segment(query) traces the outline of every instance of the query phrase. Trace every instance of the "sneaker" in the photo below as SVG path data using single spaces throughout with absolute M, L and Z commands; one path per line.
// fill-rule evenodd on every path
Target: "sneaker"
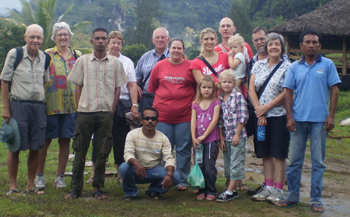
M 61 189 L 66 188 L 66 184 L 64 182 L 64 178 L 60 176 L 58 176 L 54 183 L 54 186 L 59 189 Z
M 273 193 L 268 197 L 266 199 L 267 202 L 274 205 L 278 203 L 283 201 L 284 200 L 284 196 L 283 191 L 275 189 Z
M 271 194 L 269 190 L 264 186 L 258 193 L 253 196 L 252 195 L 252 200 L 255 201 L 265 201 L 267 197 L 269 197 Z
M 35 187 L 40 188 L 46 188 L 45 182 L 44 181 L 44 177 L 42 176 L 36 176 L 35 185 Z
M 238 193 L 237 192 L 233 192 L 233 194 L 231 195 L 227 194 L 225 190 L 223 193 L 221 193 L 216 201 L 219 202 L 226 202 L 234 199 L 239 197 Z

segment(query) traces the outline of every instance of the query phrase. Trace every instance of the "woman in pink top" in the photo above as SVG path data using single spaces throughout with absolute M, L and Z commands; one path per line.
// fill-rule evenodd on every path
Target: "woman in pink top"
M 153 69 L 149 81 L 148 91 L 155 94 L 153 105 L 159 112 L 159 122 L 156 129 L 164 133 L 169 139 L 173 150 L 175 145 L 176 147 L 177 170 L 181 175 L 180 183 L 177 187 L 178 190 L 186 190 L 188 185 L 186 181 L 190 171 L 191 151 L 191 135 L 190 131 L 191 111 L 191 105 L 195 95 L 196 82 L 189 67 L 190 67 L 191 61 L 184 58 L 184 52 L 185 48 L 182 39 L 173 39 L 169 46 L 170 58 L 158 62 Z
M 204 57 L 216 72 L 217 76 L 213 73 L 205 63 L 201 59 L 197 58 L 192 61 L 190 68 L 197 83 L 199 83 L 200 79 L 205 75 L 209 75 L 213 77 L 215 81 L 215 83 L 219 83 L 218 76 L 219 74 L 226 69 L 230 68 L 228 60 L 228 56 L 227 53 L 219 53 L 215 52 L 214 48 L 218 41 L 216 31 L 210 28 L 206 28 L 201 31 L 200 37 L 200 42 L 202 46 L 200 56 Z

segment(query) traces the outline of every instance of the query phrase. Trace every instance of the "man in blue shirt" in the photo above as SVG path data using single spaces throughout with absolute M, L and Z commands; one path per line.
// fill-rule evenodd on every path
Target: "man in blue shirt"
M 169 57 L 169 50 L 167 46 L 170 40 L 169 32 L 164 28 L 161 27 L 154 30 L 152 38 L 153 44 L 155 45 L 155 49 L 153 49 L 145 53 L 140 59 L 135 69 L 138 84 L 143 83 L 143 89 L 141 89 L 139 85 L 137 88 L 138 92 L 139 104 L 139 111 L 142 112 L 144 108 L 148 106 L 152 106 L 154 97 L 154 94 L 147 92 L 149 77 L 151 72 L 156 63 L 161 60 Z
M 300 182 L 307 140 L 310 136 L 310 147 L 312 163 L 312 175 L 311 182 L 310 207 L 313 212 L 323 213 L 324 209 L 322 199 L 323 175 L 326 168 L 324 163 L 326 146 L 326 136 L 327 132 L 333 129 L 338 96 L 338 86 L 341 82 L 334 64 L 330 59 L 321 56 L 318 51 L 321 49 L 320 36 L 315 30 L 309 30 L 301 34 L 300 39 L 300 48 L 305 54 L 299 61 L 295 61 L 288 70 L 283 87 L 286 88 L 285 106 L 287 114 L 287 127 L 291 134 L 290 159 L 290 164 L 287 166 L 286 173 L 288 185 L 288 193 L 285 200 L 275 205 L 282 207 L 289 207 L 295 205 L 299 202 L 300 192 Z M 293 101 L 293 91 L 295 95 L 295 99 Z M 330 107 L 328 104 L 330 96 Z

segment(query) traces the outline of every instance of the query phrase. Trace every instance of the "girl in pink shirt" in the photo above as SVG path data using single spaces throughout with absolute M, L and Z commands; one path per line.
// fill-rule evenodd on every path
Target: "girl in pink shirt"
M 218 153 L 219 135 L 217 124 L 219 119 L 220 111 L 220 101 L 215 98 L 216 93 L 215 82 L 213 78 L 209 75 L 206 75 L 202 78 L 201 78 L 197 87 L 197 95 L 195 100 L 192 105 L 191 132 L 194 150 L 196 150 L 196 147 L 201 144 L 203 145 L 203 162 L 199 164 L 205 179 L 205 188 L 199 190 L 198 200 L 214 200 L 216 196 L 217 190 L 215 186 L 217 174 L 217 170 L 215 166 L 217 153 Z

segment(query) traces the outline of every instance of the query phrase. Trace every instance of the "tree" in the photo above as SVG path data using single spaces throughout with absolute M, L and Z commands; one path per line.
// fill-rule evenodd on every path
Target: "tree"
M 159 0 L 136 0 L 136 5 L 134 11 L 136 18 L 136 25 L 135 29 L 128 28 L 125 35 L 128 40 L 128 44 L 134 44 L 138 43 L 143 44 L 148 48 L 146 49 L 152 49 L 154 46 L 152 42 L 152 37 L 154 29 L 156 28 L 155 23 L 162 15 L 162 13 L 160 10 L 160 5 Z
M 122 50 L 123 55 L 124 55 L 130 58 L 133 62 L 135 66 L 136 66 L 139 60 L 144 53 L 148 50 L 145 45 L 141 44 L 134 44 L 130 45 L 126 45 Z
M 249 16 L 249 7 L 248 3 L 244 0 L 236 0 L 232 2 L 231 9 L 228 13 L 228 17 L 230 17 L 234 22 L 235 27 L 236 25 L 236 33 L 238 33 L 244 38 L 245 42 L 250 43 L 251 43 L 251 35 L 253 28 L 252 22 Z
M 56 6 L 56 0 L 37 0 L 37 10 L 33 10 L 32 6 L 25 0 L 20 0 L 22 7 L 22 13 L 18 14 L 15 10 L 9 10 L 11 18 L 6 20 L 21 26 L 27 26 L 35 23 L 39 25 L 43 28 L 44 32 L 44 40 L 41 46 L 41 49 L 44 50 L 47 48 L 54 46 L 54 42 L 51 40 L 52 28 L 54 22 Z M 69 13 L 74 5 L 72 4 L 63 14 L 59 16 L 56 22 L 60 22 L 64 20 L 65 16 Z M 86 21 L 78 23 L 71 27 L 72 31 L 76 28 L 81 28 L 81 27 L 91 23 L 92 22 Z
M 4 21 L 1 21 L 0 24 L 0 69 L 2 69 L 8 51 L 13 48 L 22 46 L 25 44 L 23 34 L 24 36 L 25 31 L 25 27 L 20 25 L 17 25 L 13 23 Z

